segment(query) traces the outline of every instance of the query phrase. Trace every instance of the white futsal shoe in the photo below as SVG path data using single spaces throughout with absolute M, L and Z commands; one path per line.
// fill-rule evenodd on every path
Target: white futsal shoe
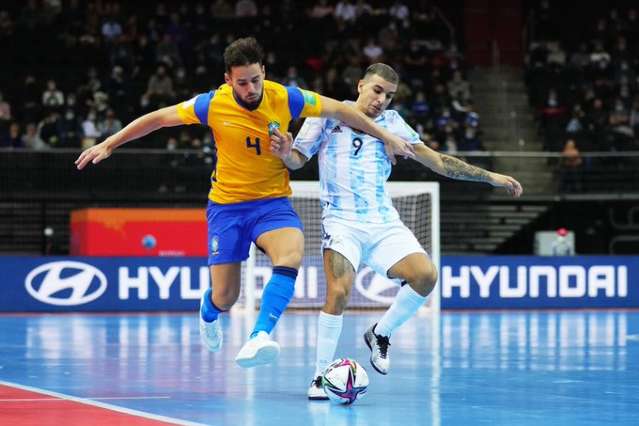
M 201 341 L 208 350 L 215 353 L 221 349 L 223 341 L 223 336 L 220 324 L 220 320 L 219 318 L 211 322 L 205 321 L 202 317 L 201 312 L 199 312 L 199 328 Z M 206 292 L 202 297 L 200 306 L 200 310 L 205 297 L 207 294 Z
M 322 383 L 322 376 L 320 375 L 311 381 L 307 394 L 309 400 L 327 400 L 329 399 L 323 388 Z
M 370 362 L 374 369 L 381 374 L 386 375 L 388 372 L 390 365 L 390 361 L 388 353 L 388 349 L 390 345 L 389 337 L 376 335 L 374 332 L 375 324 L 369 328 L 364 335 L 365 342 L 371 351 Z
M 278 343 L 270 339 L 269 334 L 264 331 L 259 331 L 257 335 L 246 342 L 237 355 L 235 359 L 236 363 L 241 367 L 248 368 L 269 364 L 275 361 L 279 355 L 280 348 Z

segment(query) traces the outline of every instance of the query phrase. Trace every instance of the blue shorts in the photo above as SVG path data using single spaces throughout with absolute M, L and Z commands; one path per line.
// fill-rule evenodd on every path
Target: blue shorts
M 276 198 L 229 204 L 219 204 L 209 201 L 207 209 L 208 233 L 208 265 L 240 262 L 248 258 L 251 241 L 255 242 L 260 235 L 266 232 L 277 229 L 291 227 L 303 230 L 303 225 L 297 214 L 291 205 L 288 198 Z

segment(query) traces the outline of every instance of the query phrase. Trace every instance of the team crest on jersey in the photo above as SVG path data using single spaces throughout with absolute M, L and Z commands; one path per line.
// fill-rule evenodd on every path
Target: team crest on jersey
M 336 133 L 341 133 L 342 131 L 341 127 L 338 125 L 337 125 L 331 130 L 331 134 Z
M 276 130 L 280 128 L 280 123 L 277 121 L 272 121 L 268 123 L 268 131 L 269 135 L 272 135 L 275 131 Z
M 219 254 L 219 237 L 217 236 L 213 236 L 211 240 L 211 255 L 216 256 Z

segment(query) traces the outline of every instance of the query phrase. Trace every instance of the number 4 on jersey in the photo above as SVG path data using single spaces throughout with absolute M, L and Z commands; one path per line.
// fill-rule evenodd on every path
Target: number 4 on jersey
M 257 151 L 256 152 L 257 155 L 261 155 L 260 139 L 259 138 L 255 138 L 255 143 L 253 143 L 251 142 L 251 138 L 248 136 L 247 135 L 246 142 L 246 147 L 249 148 L 253 148 Z

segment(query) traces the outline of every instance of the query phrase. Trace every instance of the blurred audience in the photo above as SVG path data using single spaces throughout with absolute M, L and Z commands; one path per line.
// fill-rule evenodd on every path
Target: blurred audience
M 223 51 L 227 44 L 240 36 L 253 35 L 264 45 L 267 77 L 288 85 L 311 89 L 339 99 L 353 99 L 357 96 L 356 85 L 368 64 L 383 61 L 395 67 L 403 78 L 393 105 L 433 148 L 451 151 L 482 148 L 479 116 L 472 109 L 472 89 L 467 81 L 464 61 L 437 8 L 428 2 L 396 1 L 386 3 L 361 0 L 310 0 L 295 2 L 284 0 L 277 4 L 252 0 L 219 0 L 193 3 L 159 2 L 148 8 L 148 4 L 121 1 L 55 2 L 55 7 L 40 8 L 41 2 L 33 0 L 21 5 L 0 5 L 0 42 L 7 47 L 4 56 L 11 59 L 13 75 L 25 75 L 24 80 L 11 87 L 0 80 L 0 136 L 3 146 L 24 146 L 31 149 L 90 146 L 101 141 L 141 114 L 191 98 L 195 94 L 213 89 L 223 82 Z M 190 125 L 185 131 L 186 142 L 166 142 L 179 134 L 168 131 L 150 135 L 135 147 L 192 147 L 190 140 L 202 141 L 202 130 Z M 627 105 L 627 120 L 618 124 L 634 127 L 638 118 Z M 614 69 L 609 72 L 629 73 L 626 68 Z M 615 54 L 622 57 L 624 48 L 620 45 Z M 287 42 L 293 38 L 305 43 Z

